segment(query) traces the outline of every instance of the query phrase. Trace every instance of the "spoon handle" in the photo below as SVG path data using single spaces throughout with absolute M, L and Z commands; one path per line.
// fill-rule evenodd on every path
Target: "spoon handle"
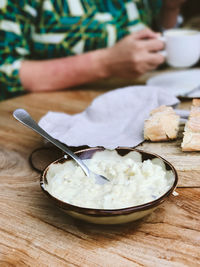
M 35 122 L 27 111 L 23 109 L 16 109 L 13 113 L 14 118 L 26 126 L 30 128 L 46 139 L 53 144 L 59 148 L 67 154 L 77 162 L 81 167 L 87 176 L 89 176 L 89 172 L 90 172 L 88 168 L 78 156 L 77 156 L 64 145 L 60 142 L 52 137 L 45 131 Z

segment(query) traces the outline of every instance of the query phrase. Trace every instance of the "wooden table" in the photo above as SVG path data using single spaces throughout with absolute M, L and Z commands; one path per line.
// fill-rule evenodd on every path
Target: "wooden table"
M 39 174 L 31 169 L 28 160 L 29 155 L 34 149 L 43 145 L 43 140 L 35 133 L 21 125 L 12 118 L 12 111 L 19 107 L 27 109 L 33 116 L 37 120 L 49 110 L 66 112 L 71 114 L 83 111 L 95 97 L 105 91 L 103 85 L 91 85 L 86 88 L 62 92 L 52 93 L 29 94 L 24 96 L 9 100 L 0 103 L 0 215 L 0 266 L 114 266 L 193 266 L 200 266 L 200 224 L 199 220 L 200 208 L 200 153 L 184 153 L 180 151 L 181 131 L 177 141 L 166 143 L 145 143 L 138 148 L 158 153 L 172 163 L 178 169 L 179 179 L 178 197 L 172 196 L 159 208 L 149 216 L 139 221 L 130 223 L 125 225 L 109 226 L 92 225 L 78 221 L 64 214 L 53 205 L 42 192 L 39 185 Z M 181 108 L 188 108 L 192 104 L 188 101 L 181 104 Z M 117 87 L 111 83 L 107 83 L 107 87 L 112 88 Z

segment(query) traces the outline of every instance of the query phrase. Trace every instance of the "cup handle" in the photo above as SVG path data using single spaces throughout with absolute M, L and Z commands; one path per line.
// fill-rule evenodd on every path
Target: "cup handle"
M 159 40 L 165 43 L 166 45 L 166 38 L 163 36 L 159 36 L 158 39 Z
M 162 56 L 166 58 L 167 56 L 167 51 L 165 50 L 161 50 L 163 51 L 159 51 L 159 52 Z
M 162 56 L 166 58 L 167 56 L 167 52 L 165 49 L 158 52 L 162 55 Z M 163 36 L 159 36 L 158 39 L 159 40 L 165 43 L 166 45 L 166 38 Z

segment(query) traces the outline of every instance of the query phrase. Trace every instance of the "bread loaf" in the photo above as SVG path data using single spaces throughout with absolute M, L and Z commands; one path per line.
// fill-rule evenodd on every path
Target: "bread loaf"
M 181 143 L 182 151 L 200 151 L 200 99 L 193 99 L 192 105 L 189 117 L 187 122 L 185 126 L 183 136 L 184 134 L 182 145 Z
M 158 141 L 164 141 L 176 139 L 178 131 L 179 127 L 179 121 L 180 117 L 176 114 L 172 107 L 162 106 L 159 107 L 151 111 L 150 116 L 150 118 L 145 121 L 144 126 L 144 138 L 145 140 Z

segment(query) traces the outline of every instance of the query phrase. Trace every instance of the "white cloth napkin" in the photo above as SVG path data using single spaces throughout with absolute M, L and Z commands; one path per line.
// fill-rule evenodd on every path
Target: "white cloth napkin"
M 148 118 L 151 110 L 161 105 L 175 105 L 179 102 L 176 97 L 161 88 L 150 86 L 131 86 L 129 87 L 121 88 L 107 92 L 94 99 L 90 106 L 82 112 L 74 115 L 56 112 L 49 112 L 39 121 L 39 125 L 51 135 L 62 142 L 69 146 L 78 146 L 87 145 L 91 147 L 102 146 L 109 149 L 113 149 L 119 146 L 123 146 L 134 147 L 143 141 L 143 132 L 144 120 Z

